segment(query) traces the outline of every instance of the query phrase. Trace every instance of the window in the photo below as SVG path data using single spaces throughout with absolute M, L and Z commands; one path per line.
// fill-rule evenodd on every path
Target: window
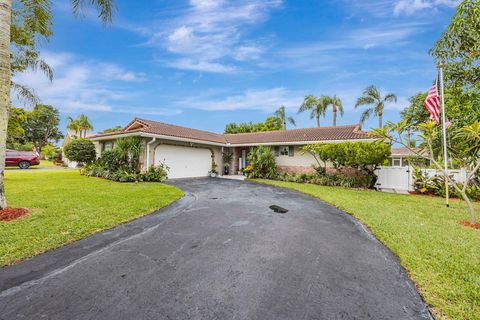
M 280 147 L 280 155 L 284 156 L 288 156 L 289 154 L 289 147 L 287 146 L 282 146 L 284 147 Z
M 401 159 L 399 158 L 393 158 L 392 161 L 392 166 L 399 167 L 401 167 Z
M 103 151 L 113 150 L 111 149 L 113 149 L 113 142 L 109 141 L 111 142 L 104 142 L 103 145 Z

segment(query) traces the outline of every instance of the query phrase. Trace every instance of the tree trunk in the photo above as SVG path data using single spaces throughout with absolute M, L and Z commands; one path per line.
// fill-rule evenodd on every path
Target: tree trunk
M 333 126 L 337 126 L 336 125 L 337 112 L 334 108 L 333 115 Z
M 12 9 L 12 0 L 0 0 L 0 209 L 6 208 L 7 204 L 5 195 L 4 182 L 5 161 L 6 155 L 6 144 L 8 120 L 8 109 L 10 102 L 11 72 L 10 61 L 10 33 Z
M 320 116 L 318 116 L 316 117 L 317 127 L 320 127 Z
M 474 206 L 473 205 L 471 201 L 467 195 L 465 191 L 462 190 L 460 193 L 462 197 L 466 203 L 467 204 L 470 216 L 470 220 L 472 224 L 476 224 L 477 223 L 477 219 Z
M 383 114 L 381 113 L 378 114 L 379 128 L 383 128 L 383 122 L 382 120 Z

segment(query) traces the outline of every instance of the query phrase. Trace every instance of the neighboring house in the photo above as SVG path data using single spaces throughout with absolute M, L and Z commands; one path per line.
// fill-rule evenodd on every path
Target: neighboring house
M 405 147 L 391 149 L 391 154 L 389 158 L 389 166 L 396 167 L 405 167 L 409 166 L 412 162 L 417 165 L 423 167 L 427 167 L 430 165 L 429 160 L 425 159 L 418 154 L 426 152 L 419 148 L 414 149 L 415 152 Z
M 218 171 L 222 173 L 224 165 L 222 161 L 222 153 L 227 152 L 233 153 L 230 173 L 235 174 L 246 166 L 249 149 L 260 145 L 271 146 L 275 153 L 277 166 L 280 171 L 303 172 L 312 171 L 312 165 L 316 164 L 315 160 L 311 154 L 302 152 L 301 149 L 304 145 L 317 143 L 331 143 L 349 141 L 375 141 L 357 125 L 309 128 L 238 134 L 220 134 L 153 121 L 135 118 L 122 131 L 95 135 L 88 137 L 95 143 L 98 157 L 103 151 L 113 149 L 116 139 L 129 136 L 139 136 L 145 139 L 145 147 L 141 160 L 144 169 L 164 162 L 169 168 L 169 178 L 179 178 L 207 176 L 212 167 L 212 161 L 218 165 Z

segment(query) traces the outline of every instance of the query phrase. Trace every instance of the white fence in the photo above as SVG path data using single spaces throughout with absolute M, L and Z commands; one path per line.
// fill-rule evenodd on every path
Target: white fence
M 407 193 L 410 191 L 414 191 L 413 185 L 414 181 L 413 176 L 413 168 L 408 166 L 404 167 L 393 167 L 381 166 L 376 171 L 378 178 L 376 185 L 377 190 L 389 192 L 402 193 Z M 451 176 L 453 174 L 453 179 L 460 182 L 464 182 L 467 177 L 467 171 L 463 169 L 454 170 L 454 169 L 447 170 Z M 434 169 L 421 169 L 427 176 L 432 177 L 438 172 Z

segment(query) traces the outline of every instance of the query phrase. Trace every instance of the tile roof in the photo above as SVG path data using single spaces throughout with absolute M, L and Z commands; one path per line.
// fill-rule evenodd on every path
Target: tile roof
M 134 133 L 136 132 L 154 134 L 216 143 L 237 145 L 263 143 L 300 142 L 365 139 L 369 139 L 368 133 L 360 130 L 359 125 L 352 125 L 329 127 L 322 127 L 308 128 L 249 133 L 233 134 L 221 134 L 174 125 L 164 123 L 150 120 L 136 118 L 121 131 L 103 134 L 98 134 L 90 138 L 96 138 Z

